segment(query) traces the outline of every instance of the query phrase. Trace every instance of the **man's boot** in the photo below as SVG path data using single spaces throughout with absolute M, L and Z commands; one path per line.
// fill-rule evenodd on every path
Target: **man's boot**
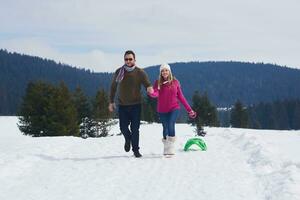
M 131 139 L 129 138 L 125 138 L 124 150 L 127 152 L 129 152 L 131 148 Z
M 139 151 L 139 150 L 135 151 L 134 152 L 134 156 L 137 158 L 143 157 L 142 156 Z

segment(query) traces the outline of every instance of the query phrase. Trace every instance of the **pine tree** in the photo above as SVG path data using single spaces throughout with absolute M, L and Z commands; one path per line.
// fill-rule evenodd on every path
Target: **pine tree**
M 91 108 L 90 103 L 82 90 L 79 86 L 77 86 L 73 94 L 73 99 L 78 115 L 77 120 L 79 124 L 80 128 L 80 136 L 83 138 L 92 137 L 96 137 L 96 133 L 95 126 L 96 126 L 95 122 L 91 117 Z
M 93 120 L 97 122 L 97 126 L 96 131 L 97 129 L 96 137 L 104 137 L 108 135 L 108 129 L 110 125 L 109 121 L 110 115 L 110 113 L 108 109 L 109 101 L 108 95 L 105 91 L 104 89 L 99 89 L 97 93 L 95 98 L 93 102 Z
M 282 130 L 285 129 L 290 129 L 289 122 L 289 120 L 287 110 L 287 105 L 284 101 L 282 102 L 276 101 L 273 105 L 274 113 L 276 121 L 275 126 L 275 127 L 273 128 Z
M 91 111 L 90 104 L 87 97 L 85 95 L 82 89 L 78 86 L 77 85 L 75 92 L 73 94 L 73 99 L 78 115 L 77 121 L 80 123 L 86 118 L 90 118 L 91 116 Z
M 296 130 L 299 130 L 300 128 L 300 101 L 297 101 L 295 104 L 294 114 L 292 120 L 292 128 Z
M 25 96 L 23 97 L 23 101 L 19 113 L 19 122 L 18 124 L 19 128 L 24 134 L 38 137 L 39 136 L 71 136 L 69 135 L 78 136 L 79 134 L 79 129 L 77 121 L 77 113 L 71 97 L 71 95 L 67 87 L 62 82 L 57 88 L 52 85 L 44 82 L 39 81 L 35 83 L 29 83 L 27 87 Z
M 262 112 L 263 120 L 262 118 L 263 124 L 263 128 L 266 129 L 275 129 L 276 125 L 275 111 L 274 108 L 271 103 L 265 103 L 262 109 L 263 114 Z
M 98 125 L 96 121 L 95 121 L 91 118 L 86 117 L 84 118 L 83 118 L 81 123 L 80 126 L 80 136 L 85 139 L 89 137 L 97 137 L 98 129 Z
M 154 99 L 148 96 L 148 95 L 144 97 L 143 96 L 142 103 L 141 120 L 146 121 L 151 123 L 154 122 L 158 122 L 158 116 L 156 110 L 156 99 Z
M 205 93 L 202 97 L 198 91 L 196 91 L 193 96 L 192 98 L 193 106 L 192 104 L 192 109 L 198 114 L 196 118 L 188 121 L 193 123 L 192 124 L 196 125 L 196 130 L 197 134 L 202 133 L 203 133 L 203 126 L 219 126 L 219 123 L 216 108 L 211 104 L 207 95 L 207 93 Z
M 252 105 L 247 108 L 248 114 L 248 126 L 249 128 L 260 129 L 261 127 L 261 125 L 259 119 L 259 112 L 255 111 L 257 110 L 255 106 Z
M 248 126 L 248 116 L 247 109 L 245 109 L 240 101 L 238 100 L 235 104 L 232 110 L 231 111 L 231 120 L 230 120 L 232 127 L 241 128 L 247 128 Z
M 219 126 L 219 123 L 217 113 L 216 107 L 212 105 L 210 101 L 206 92 L 205 92 L 203 96 L 202 95 L 203 112 L 204 110 L 203 114 L 202 112 L 204 120 L 204 124 L 207 126 Z
M 53 135 L 53 133 L 49 123 L 51 113 L 49 111 L 50 106 L 52 98 L 55 93 L 55 88 L 51 85 L 40 81 L 34 82 L 30 82 L 27 86 L 26 92 L 23 98 L 23 100 L 18 113 L 19 119 L 18 128 L 19 126 L 20 131 L 27 135 L 36 136 L 34 137 Z
M 110 113 L 108 109 L 109 100 L 108 99 L 108 95 L 105 91 L 104 89 L 99 89 L 97 93 L 93 103 L 93 115 L 94 119 L 103 120 L 108 120 L 110 116 Z
M 73 101 L 72 96 L 64 82 L 61 82 L 55 91 L 55 95 L 54 95 L 50 105 L 49 111 L 51 115 L 49 116 L 50 118 L 51 129 L 55 130 L 54 136 L 79 136 L 79 124 L 77 120 L 77 111 L 75 105 Z

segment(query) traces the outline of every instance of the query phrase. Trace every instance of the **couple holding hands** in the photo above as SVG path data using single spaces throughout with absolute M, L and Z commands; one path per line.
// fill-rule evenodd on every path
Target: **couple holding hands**
M 167 64 L 161 64 L 158 78 L 152 86 L 144 70 L 136 66 L 135 52 L 129 50 L 124 53 L 124 65 L 116 70 L 111 81 L 109 111 L 112 112 L 116 109 L 115 98 L 115 94 L 118 93 L 118 113 L 120 130 L 125 139 L 124 150 L 128 152 L 132 149 L 134 156 L 138 158 L 142 156 L 139 150 L 139 133 L 142 97 L 141 90 L 142 84 L 146 89 L 148 95 L 153 98 L 157 98 L 157 111 L 163 127 L 163 136 L 162 141 L 164 146 L 163 151 L 163 155 L 175 155 L 175 149 L 174 145 L 176 140 L 175 133 L 175 125 L 179 112 L 180 106 L 178 100 L 182 103 L 190 118 L 195 118 L 196 114 L 190 106 L 184 96 L 179 82 L 172 74 L 170 66 Z

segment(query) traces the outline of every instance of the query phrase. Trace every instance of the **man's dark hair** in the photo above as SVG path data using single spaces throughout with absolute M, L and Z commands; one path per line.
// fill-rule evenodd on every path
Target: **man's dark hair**
M 135 53 L 131 50 L 127 50 L 124 55 L 124 57 L 127 55 L 132 54 L 135 60 Z

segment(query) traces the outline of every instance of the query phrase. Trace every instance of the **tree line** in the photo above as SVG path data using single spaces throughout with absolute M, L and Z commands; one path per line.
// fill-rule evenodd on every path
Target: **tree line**
M 230 125 L 233 127 L 247 128 L 260 129 L 265 129 L 288 130 L 296 130 L 300 129 L 300 102 L 299 98 L 294 100 L 285 100 L 266 103 L 262 102 L 258 104 L 248 106 L 244 106 L 241 101 L 238 100 L 228 114 L 230 114 Z
M 19 119 L 18 126 L 20 130 L 23 134 L 36 137 L 47 136 L 76 136 L 85 138 L 90 137 L 102 137 L 107 136 L 110 126 L 116 122 L 110 119 L 117 118 L 117 113 L 109 113 L 108 108 L 109 100 L 107 92 L 103 89 L 99 90 L 94 98 L 87 97 L 79 86 L 72 93 L 63 81 L 56 85 L 42 81 L 35 81 L 28 84 L 20 106 L 18 112 Z M 197 129 L 202 130 L 202 126 L 218 126 L 219 123 L 217 117 L 216 108 L 210 102 L 206 94 L 202 96 L 196 91 L 193 100 L 193 108 L 196 112 L 201 113 L 197 118 L 188 122 L 196 125 Z M 144 95 L 142 103 L 142 107 L 141 120 L 149 122 L 160 122 L 156 110 L 156 100 Z
M 218 107 L 228 107 L 234 104 L 238 98 L 246 105 L 256 104 L 260 102 L 271 102 L 277 99 L 291 99 L 300 97 L 300 70 L 271 64 L 257 63 L 229 62 L 183 62 L 181 63 L 171 63 L 172 71 L 175 76 L 179 79 L 186 97 L 191 100 L 195 90 L 206 91 L 212 103 Z M 26 89 L 27 84 L 31 81 L 42 80 L 54 84 L 62 80 L 72 92 L 79 85 L 84 92 L 89 98 L 93 98 L 100 87 L 108 91 L 113 73 L 96 73 L 88 69 L 75 67 L 62 63 L 58 63 L 54 61 L 37 57 L 13 53 L 0 49 L 0 115 L 17 115 L 17 109 L 20 105 Z M 159 66 L 153 66 L 144 68 L 152 83 L 157 78 Z
M 88 97 L 78 85 L 74 91 L 70 91 L 64 82 L 60 82 L 58 85 L 42 81 L 35 81 L 28 84 L 20 106 L 18 112 L 19 119 L 18 126 L 23 134 L 36 137 L 45 136 L 76 136 L 85 138 L 90 137 L 104 137 L 108 135 L 110 126 L 117 122 L 111 119 L 117 118 L 118 113 L 110 113 L 108 110 L 109 99 L 108 94 L 104 89 L 99 89 L 94 97 Z M 201 94 L 199 91 L 195 91 L 192 98 L 192 109 L 198 113 L 196 119 L 186 119 L 185 122 L 190 123 L 195 126 L 195 132 L 198 133 L 202 131 L 204 126 L 229 126 L 241 128 L 270 129 L 300 129 L 300 100 L 292 100 L 278 101 L 271 103 L 262 103 L 246 107 L 238 99 L 233 107 L 221 115 L 206 93 Z M 148 122 L 160 122 L 156 110 L 157 100 L 149 97 L 147 95 L 143 97 L 142 106 L 141 120 Z

